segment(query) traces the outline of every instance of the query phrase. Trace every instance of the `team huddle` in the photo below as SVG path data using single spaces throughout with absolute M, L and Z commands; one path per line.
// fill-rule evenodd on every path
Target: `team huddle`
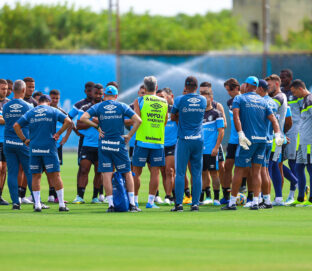
M 157 80 L 154 76 L 146 76 L 138 92 L 138 97 L 132 104 L 127 105 L 118 101 L 118 83 L 109 81 L 105 86 L 91 82 L 85 84 L 86 98 L 77 102 L 68 114 L 58 107 L 60 92 L 54 89 L 47 95 L 35 91 L 35 80 L 30 77 L 14 81 L 0 79 L 0 205 L 9 205 L 2 197 L 6 176 L 14 211 L 21 209 L 21 204 L 32 203 L 36 212 L 50 208 L 42 202 L 40 194 L 41 175 L 45 171 L 49 185 L 49 202 L 58 202 L 60 213 L 69 211 L 64 198 L 64 190 L 60 172 L 62 161 L 62 148 L 73 131 L 80 137 L 78 151 L 77 195 L 72 203 L 79 204 L 85 203 L 84 195 L 92 165 L 94 166 L 93 194 L 91 203 L 108 202 L 107 212 L 116 212 L 112 181 L 116 171 L 123 176 L 129 212 L 139 212 L 139 191 L 143 169 L 147 164 L 150 174 L 149 191 L 146 208 L 157 208 L 161 205 L 173 205 L 172 212 L 183 212 L 183 204 L 190 204 L 190 211 L 198 211 L 200 205 L 223 206 L 221 210 L 236 210 L 236 205 L 242 203 L 251 210 L 268 209 L 274 206 L 312 206 L 312 198 L 308 196 L 309 188 L 306 184 L 305 167 L 312 176 L 311 155 L 312 134 L 308 131 L 312 124 L 312 95 L 301 80 L 293 80 L 292 70 L 281 70 L 280 76 L 273 74 L 262 80 L 250 75 L 241 86 L 235 78 L 224 81 L 224 87 L 230 97 L 227 103 L 231 127 L 225 158 L 222 143 L 227 123 L 224 107 L 213 99 L 213 86 L 208 82 L 199 83 L 193 75 L 186 78 L 183 93 L 175 99 L 171 88 L 158 89 Z M 290 192 L 285 202 L 283 198 L 284 177 L 290 181 Z M 165 194 L 164 201 L 159 195 L 161 175 Z M 271 203 L 271 182 L 276 196 Z M 241 197 L 249 188 L 246 202 Z M 31 195 L 26 197 L 27 185 Z M 224 195 L 220 200 L 220 186 Z M 299 196 L 295 199 L 296 188 Z M 72 122 L 77 116 L 77 123 Z M 289 167 L 284 164 L 287 159 Z

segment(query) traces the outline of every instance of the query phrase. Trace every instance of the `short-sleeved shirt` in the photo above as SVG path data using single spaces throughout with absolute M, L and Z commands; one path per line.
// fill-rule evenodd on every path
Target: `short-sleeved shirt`
M 300 139 L 300 143 L 301 145 L 305 145 L 312 144 L 312 134 L 311 130 L 312 124 L 312 94 L 310 93 L 303 99 L 303 103 L 301 111 L 301 119 L 299 131 Z
M 4 134 L 5 124 L 0 124 L 0 143 L 3 143 L 4 141 Z M 0 100 L 0 115 L 3 116 L 3 108 L 4 104 L 8 103 L 10 100 L 8 98 L 4 98 L 1 102 Z
M 277 104 L 272 98 L 267 95 L 266 95 L 262 98 L 264 98 L 268 105 L 271 109 L 272 111 L 275 116 L 278 108 Z M 267 141 L 268 143 L 272 143 L 273 141 L 273 129 L 271 121 L 268 119 L 266 119 L 267 127 Z
M 239 143 L 238 134 L 235 127 L 233 115 L 232 106 L 234 98 L 232 98 L 227 101 L 227 105 L 229 109 L 229 112 L 231 124 L 230 136 L 229 141 L 230 144 L 237 144 Z
M 167 147 L 171 146 L 176 145 L 177 140 L 178 126 L 176 122 L 171 120 L 171 111 L 173 107 L 172 105 L 168 105 L 168 119 L 167 123 L 165 127 L 165 137 L 164 146 Z
M 18 120 L 19 126 L 24 127 L 29 126 L 30 142 L 30 152 L 32 156 L 48 156 L 57 153 L 56 140 L 52 137 L 56 132 L 56 125 L 58 121 L 63 123 L 67 116 L 57 109 L 53 107 L 46 105 L 39 105 L 26 113 Z
M 136 137 L 136 132 L 132 137 L 129 142 L 129 146 L 132 147 L 136 146 L 135 145 Z M 128 106 L 133 110 L 134 110 L 134 103 L 133 103 Z M 127 117 L 125 117 L 125 119 L 130 119 Z M 132 129 L 132 125 L 130 128 Z
M 185 95 L 179 96 L 174 100 L 174 104 L 172 109 L 171 114 L 179 113 L 178 130 L 178 138 L 188 140 L 203 140 L 202 126 L 205 110 L 207 106 L 207 100 L 202 96 L 198 94 L 194 93 L 190 93 Z
M 203 123 L 204 146 L 203 154 L 211 154 L 211 153 L 217 142 L 218 134 L 219 134 L 218 129 L 220 128 L 224 128 L 224 120 L 221 112 L 213 108 L 211 110 L 205 111 Z
M 109 142 L 112 142 L 112 146 L 116 141 L 120 144 L 124 142 L 122 135 L 124 135 L 124 121 L 125 117 L 131 118 L 135 113 L 128 105 L 115 101 L 111 100 L 107 100 L 92 106 L 91 108 L 87 110 L 87 111 L 91 117 L 98 117 L 99 123 L 101 129 L 104 133 L 104 137 L 100 138 L 99 145 L 100 146 L 109 144 Z
M 14 129 L 13 126 L 26 112 L 33 108 L 32 104 L 30 104 L 21 99 L 13 99 L 7 103 L 3 106 L 3 117 L 5 121 L 5 125 L 4 136 L 5 143 L 13 145 L 22 146 L 23 146 L 23 143 L 16 134 Z M 30 127 L 26 126 L 22 129 L 24 135 L 28 138 L 29 136 L 29 128 Z
M 287 102 L 287 98 L 285 94 L 281 92 L 276 95 L 277 96 L 272 97 L 272 98 L 276 103 L 278 107 L 276 114 L 276 117 L 278 121 L 280 130 L 283 134 L 284 129 L 285 119 L 287 111 L 287 106 L 288 108 Z
M 81 108 L 83 106 L 87 104 L 91 103 L 91 99 L 90 98 L 87 98 L 83 99 L 75 103 L 73 107 L 68 114 L 68 116 L 72 119 L 76 116 L 78 115 L 79 111 Z
M 99 135 L 99 133 L 97 129 L 93 127 L 88 127 L 90 128 L 79 130 L 79 131 L 83 136 L 84 134 L 82 146 L 91 147 L 98 147 Z M 85 112 L 90 108 L 93 106 L 92 102 L 81 107 L 78 114 L 78 120 L 80 119 L 84 112 Z
M 28 98 L 24 98 L 24 102 L 25 101 L 28 103 L 33 105 L 33 107 L 36 107 L 38 104 L 36 100 L 35 100 L 32 96 Z
M 251 142 L 256 143 L 265 143 L 267 140 L 267 124 L 266 120 L 269 115 L 273 114 L 272 110 L 267 104 L 265 100 L 260 96 L 254 92 L 250 92 L 239 95 L 234 98 L 232 109 L 239 108 L 239 115 L 243 131 L 245 135 Z
M 64 124 L 58 121 L 57 124 L 56 128 L 56 132 L 58 132 L 61 128 L 63 125 Z M 61 147 L 60 146 L 61 140 L 62 142 L 63 137 L 64 136 L 60 135 L 59 140 L 57 142 L 57 148 Z M 61 108 L 59 107 L 56 108 L 61 111 L 61 112 L 67 116 L 69 115 Z

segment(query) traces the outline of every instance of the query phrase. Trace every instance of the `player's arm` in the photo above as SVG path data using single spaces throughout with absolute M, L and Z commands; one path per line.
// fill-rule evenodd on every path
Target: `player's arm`
M 76 126 L 78 130 L 82 130 L 90 128 L 90 125 L 87 124 L 82 121 L 81 120 L 80 118 L 78 121 L 77 119 L 77 124 Z M 96 125 L 96 127 L 98 126 L 98 122 L 97 117 L 95 121 L 95 118 L 92 118 L 92 123 L 93 121 Z
M 292 121 L 292 117 L 290 116 L 289 116 L 285 118 L 284 129 L 284 133 L 287 133 L 291 128 L 293 123 Z
M 20 139 L 23 143 L 28 146 L 30 141 L 31 140 L 27 139 L 23 133 L 22 128 L 20 124 L 16 122 L 13 126 L 13 127 L 15 131 L 15 132 Z
M 141 117 L 141 113 L 140 108 L 138 101 L 138 100 L 137 98 L 134 102 L 134 112 L 140 117 Z
M 251 143 L 247 137 L 245 135 L 242 129 L 242 127 L 239 115 L 240 109 L 238 108 L 234 108 L 233 111 L 233 115 L 234 125 L 239 137 L 239 144 L 243 149 L 248 150 Z
M 140 117 L 136 114 L 134 114 L 131 118 L 131 119 L 133 123 L 132 129 L 131 129 L 127 135 L 123 136 L 125 140 L 126 145 L 130 140 L 131 138 L 135 133 L 139 127 L 142 121 Z
M 275 137 L 275 141 L 277 146 L 281 146 L 284 142 L 284 138 L 282 137 L 279 125 L 279 123 L 275 116 L 273 115 L 275 114 L 271 114 L 266 117 L 271 121 Z
M 57 131 L 53 136 L 54 140 L 57 141 L 59 140 L 61 134 L 63 134 L 66 130 L 67 129 L 72 125 L 72 122 L 70 118 L 68 117 L 67 116 L 64 120 L 63 124 L 60 130 Z
M 211 156 L 217 156 L 218 154 L 219 149 L 223 139 L 224 135 L 224 128 L 218 128 L 218 136 L 216 144 L 212 151 Z
M 165 122 L 165 126 L 167 124 L 168 120 L 168 110 L 166 113 Z
M 2 115 L 0 115 L 0 125 L 4 125 L 5 123 L 5 121 Z
M 227 128 L 227 123 L 226 116 L 224 110 L 224 108 L 222 104 L 218 103 L 217 106 L 217 111 L 218 109 L 221 113 L 224 120 L 224 128 Z
M 74 126 L 72 121 L 71 120 L 71 124 L 66 131 L 66 133 L 64 137 L 62 139 L 60 143 L 60 145 L 62 145 L 66 144 L 67 141 L 72 131 Z
M 238 109 L 240 108 L 234 108 L 233 111 L 233 119 L 236 131 L 238 132 L 242 131 L 242 127 L 239 115 L 240 110 Z

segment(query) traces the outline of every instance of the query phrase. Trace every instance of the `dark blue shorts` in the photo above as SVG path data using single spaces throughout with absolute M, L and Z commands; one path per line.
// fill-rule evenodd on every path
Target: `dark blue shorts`
M 272 148 L 272 143 L 266 143 L 265 156 L 263 162 L 262 167 L 267 167 L 269 166 L 269 162 Z
M 153 149 L 140 147 L 136 145 L 134 148 L 133 158 L 132 163 L 133 166 L 140 167 L 144 167 L 147 161 L 149 162 L 151 167 L 160 167 L 165 166 L 165 155 L 164 148 L 157 149 Z
M 236 151 L 235 162 L 235 166 L 240 167 L 247 168 L 245 167 L 250 167 L 252 163 L 262 165 L 265 158 L 266 143 L 252 143 L 250 147 L 249 145 L 249 150 L 244 150 L 239 144 Z
M 56 172 L 60 172 L 60 167 L 59 158 L 57 153 L 53 153 L 55 154 L 45 155 L 35 156 L 31 155 L 30 158 L 30 168 L 31 174 L 42 173 L 45 168 L 47 170 L 45 171 L 49 173 Z

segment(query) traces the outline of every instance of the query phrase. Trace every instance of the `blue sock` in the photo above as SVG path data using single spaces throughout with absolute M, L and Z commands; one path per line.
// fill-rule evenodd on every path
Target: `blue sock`
M 304 197 L 306 184 L 305 169 L 305 165 L 303 164 L 296 164 L 296 171 L 298 175 L 298 200 L 302 200 L 303 202 Z
M 270 175 L 272 180 L 275 192 L 275 197 L 282 197 L 282 180 L 280 171 L 278 166 L 278 162 L 275 162 L 271 160 L 268 163 L 272 165 L 270 166 L 269 164 L 269 169 L 271 166 L 271 171 Z
M 297 179 L 296 166 L 296 160 L 292 159 L 289 159 L 288 162 L 289 167 L 292 172 L 296 177 Z
M 296 189 L 296 184 L 298 183 L 298 179 L 297 178 L 289 168 L 284 165 L 283 166 L 283 170 L 285 178 L 289 180 L 291 184 L 290 186 L 290 190 L 293 191 L 297 190 Z

